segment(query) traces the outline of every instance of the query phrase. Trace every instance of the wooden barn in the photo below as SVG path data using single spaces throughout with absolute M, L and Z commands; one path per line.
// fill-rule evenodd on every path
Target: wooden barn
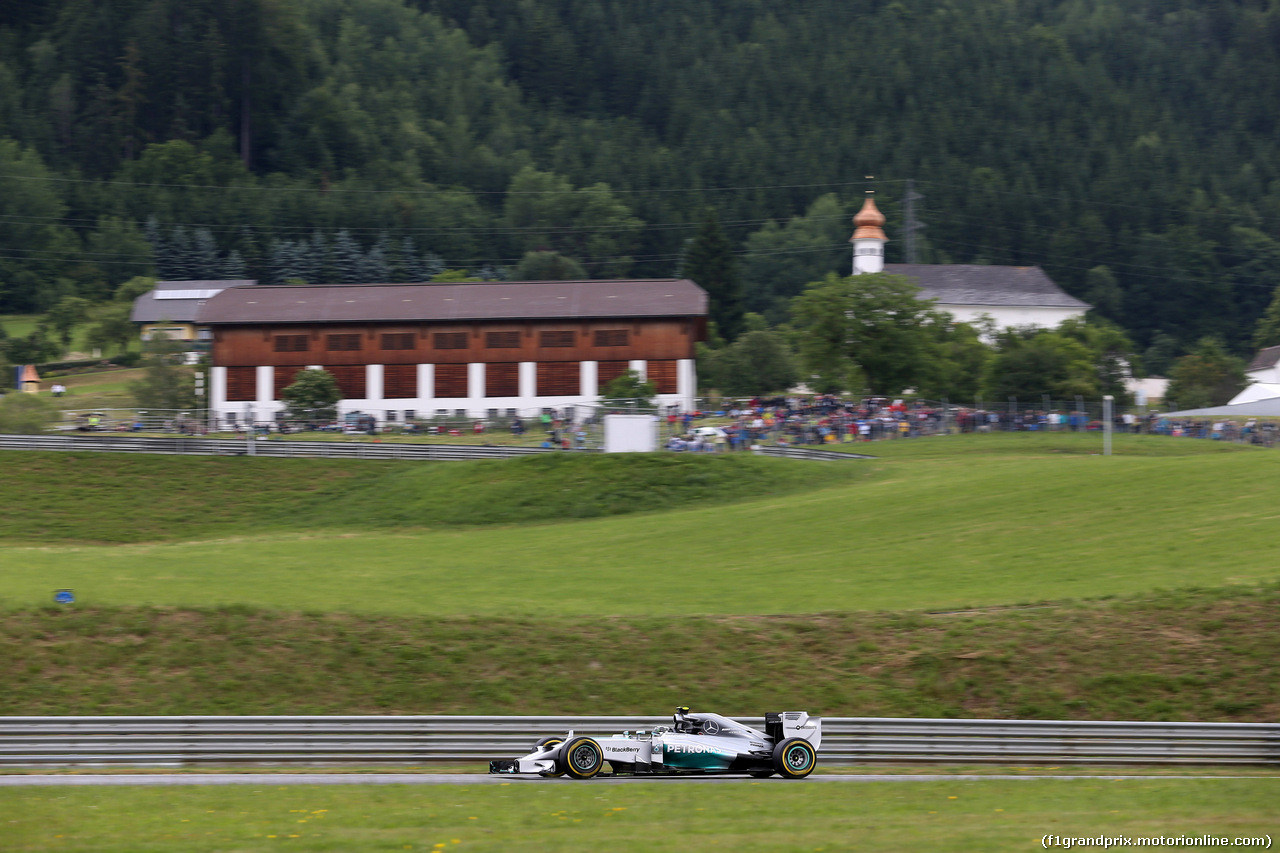
M 339 412 L 362 412 L 384 423 L 441 415 L 475 417 L 537 414 L 543 409 L 596 403 L 605 384 L 630 368 L 655 384 L 660 404 L 693 408 L 696 391 L 695 344 L 706 335 L 707 294 L 688 279 L 631 280 L 230 287 L 207 299 L 198 320 L 213 331 L 210 406 L 221 423 L 271 420 L 283 408 L 279 398 L 301 369 L 325 369 L 333 374 L 344 396 Z

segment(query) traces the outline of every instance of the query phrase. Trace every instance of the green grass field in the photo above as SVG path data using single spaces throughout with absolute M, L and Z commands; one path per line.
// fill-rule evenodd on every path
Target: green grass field
M 7 817 L 5 850 L 80 853 L 253 853 L 278 850 L 341 853 L 352 851 L 668 851 L 673 849 L 745 851 L 945 850 L 986 852 L 1039 850 L 1042 836 L 1154 836 L 1275 837 L 1280 779 L 1039 780 L 889 783 L 720 783 L 693 785 L 645 783 L 610 786 L 568 782 L 515 783 L 499 786 L 314 786 L 0 789 L 0 814 Z
M 0 611 L 6 611 L 0 701 L 5 713 L 394 713 L 659 713 L 686 702 L 751 714 L 799 692 L 828 715 L 1040 717 L 1266 720 L 1280 716 L 1274 550 L 1274 454 L 1192 440 L 1125 437 L 1113 458 L 1098 457 L 1096 436 L 983 436 L 888 442 L 896 456 L 827 464 L 736 456 L 551 456 L 479 463 L 414 463 L 11 453 L 0 456 L 0 486 L 25 500 L 26 511 L 1 517 Z M 69 612 L 47 607 L 57 588 L 73 588 L 80 602 Z
M 679 703 L 741 715 L 797 704 L 824 715 L 1275 721 L 1280 711 L 1280 570 L 1275 563 L 1276 454 L 1192 440 L 1118 436 L 1108 459 L 1097 435 L 978 435 L 850 446 L 880 458 L 834 463 L 687 456 L 549 457 L 488 463 L 412 463 L 234 458 L 190 459 L 97 454 L 0 454 L 0 484 L 17 508 L 0 516 L 0 714 L 664 713 Z M 1182 779 L 1132 781 L 633 785 L 545 784 L 472 787 L 0 788 L 0 847 L 21 851 L 512 850 L 1030 850 L 1045 836 L 1274 834 L 1278 779 Z M 70 586 L 80 601 L 68 609 L 49 604 L 53 590 Z
M 10 611 L 0 623 L 0 714 L 182 715 L 187 714 L 665 714 L 681 703 L 743 716 L 802 702 L 828 716 L 1274 721 L 1280 717 L 1280 673 L 1275 638 L 1280 635 L 1280 585 L 1143 596 L 1139 599 L 960 614 L 864 613 L 767 617 L 730 616 L 609 618 L 453 617 L 284 612 L 236 607 L 198 609 L 85 607 Z
M 675 456 L 606 460 L 582 456 L 447 465 L 236 459 L 156 460 L 153 470 L 127 457 L 2 456 L 10 493 L 25 495 L 27 511 L 6 521 L 6 570 L 0 581 L 0 606 L 31 606 L 48 600 L 51 588 L 72 587 L 91 605 L 251 605 L 283 609 L 471 616 L 516 615 L 571 618 L 634 615 L 752 614 L 968 608 L 1147 593 L 1158 589 L 1259 583 L 1279 579 L 1273 506 L 1280 455 L 1189 440 L 1136 438 L 1116 457 L 1086 455 L 1070 440 L 1059 454 L 1005 435 L 1004 448 L 982 435 L 968 454 L 961 436 L 955 454 L 827 463 Z M 161 540 L 108 548 L 83 543 Z

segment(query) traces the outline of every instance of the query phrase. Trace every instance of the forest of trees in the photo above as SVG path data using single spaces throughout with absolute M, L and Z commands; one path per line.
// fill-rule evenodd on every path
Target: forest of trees
M 1066 0 L 1012 4 L 983 0 L 825 0 L 789 5 L 746 0 L 6 0 L 0 3 L 0 313 L 43 313 L 71 297 L 102 303 L 135 276 L 256 278 L 263 281 L 424 280 L 454 269 L 485 279 L 508 274 L 533 251 L 597 277 L 670 276 L 681 271 L 687 243 L 713 223 L 736 258 L 741 302 L 731 320 L 737 332 L 744 309 L 778 325 L 805 284 L 848 269 L 850 218 L 869 187 L 888 217 L 888 262 L 905 262 L 904 199 L 914 187 L 917 262 L 1036 265 L 1122 328 L 1155 369 L 1213 337 L 1238 356 L 1249 352 L 1280 275 L 1280 0 Z

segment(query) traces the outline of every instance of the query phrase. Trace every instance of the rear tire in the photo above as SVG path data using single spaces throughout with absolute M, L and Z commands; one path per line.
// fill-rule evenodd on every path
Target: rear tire
M 535 752 L 549 746 L 555 746 L 563 743 L 564 738 L 561 736 L 544 736 L 535 742 L 533 750 Z M 564 775 L 561 771 L 556 770 L 542 773 L 540 775 L 547 778 L 554 778 Z M 557 768 L 559 764 L 558 758 L 556 764 Z
M 790 738 L 775 746 L 773 753 L 773 763 L 776 770 L 783 778 L 795 779 L 807 777 L 813 770 L 816 765 L 816 751 L 809 742 L 800 738 Z
M 599 774 L 604 764 L 603 751 L 597 742 L 588 737 L 575 737 L 562 746 L 556 768 L 573 779 L 589 779 Z

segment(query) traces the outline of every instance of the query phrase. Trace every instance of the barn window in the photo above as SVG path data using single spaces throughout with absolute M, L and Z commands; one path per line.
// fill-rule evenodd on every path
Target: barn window
M 542 397 L 555 396 L 575 396 L 581 394 L 580 362 L 550 362 L 537 364 L 536 385 L 536 396 Z
M 295 382 L 299 373 L 306 368 L 293 366 L 274 366 L 273 385 L 273 400 L 281 400 L 283 391 Z
M 603 390 L 608 383 L 625 374 L 629 368 L 629 362 L 624 360 L 622 361 L 601 361 L 597 363 L 597 382 L 599 389 Z
M 326 345 L 328 351 L 360 351 L 360 337 L 359 333 L 345 333 L 343 334 L 330 334 L 326 336 Z
M 411 364 L 396 364 L 394 365 L 385 365 L 383 369 L 383 396 L 387 399 L 405 399 L 417 397 L 417 365 Z
M 576 336 L 574 331 L 541 331 L 539 337 L 539 346 L 546 348 L 570 348 L 574 346 Z
M 309 336 L 305 334 L 294 334 L 290 335 L 278 335 L 274 336 L 274 351 L 278 353 L 299 352 L 307 352 L 309 349 Z
M 677 393 L 677 362 L 673 360 L 649 360 L 647 364 L 646 376 L 648 381 L 654 384 L 656 392 L 662 394 L 672 394 Z
M 366 367 L 362 365 L 334 365 L 324 368 L 334 376 L 343 399 L 360 399 L 366 397 Z
M 228 402 L 252 402 L 256 400 L 256 366 L 238 366 L 226 368 L 226 398 Z
M 486 344 L 486 348 L 492 349 L 503 348 L 519 348 L 520 344 L 520 333 L 517 331 L 501 331 L 499 332 L 487 332 L 485 338 Z
M 628 345 L 629 341 L 629 331 L 625 329 L 612 329 L 608 330 L 596 330 L 594 333 L 594 345 L 598 347 L 624 347 Z
M 435 398 L 468 398 L 468 364 L 436 364 L 435 369 Z
M 515 397 L 519 395 L 519 363 L 492 363 L 485 366 L 485 397 Z
M 413 332 L 407 333 L 383 333 L 381 336 L 381 350 L 413 350 L 415 347 L 415 336 Z
M 433 345 L 436 350 L 463 350 L 468 348 L 467 332 L 450 332 L 442 333 L 438 332 L 433 334 Z

